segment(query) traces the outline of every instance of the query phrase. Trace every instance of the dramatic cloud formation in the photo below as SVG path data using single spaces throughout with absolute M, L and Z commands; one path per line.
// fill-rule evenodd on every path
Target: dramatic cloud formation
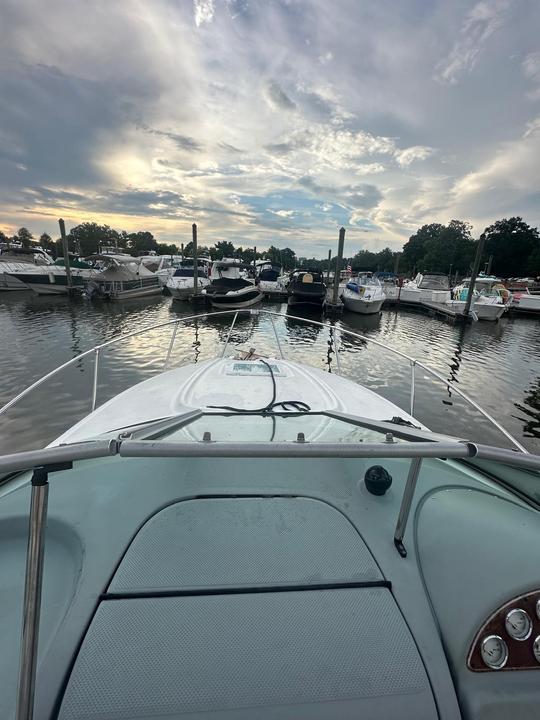
M 355 0 L 195 0 L 191 1 L 75 0 L 2 0 L 0 22 L 5 31 L 0 48 L 0 228 L 9 233 L 22 225 L 57 236 L 57 218 L 63 216 L 69 225 L 92 219 L 120 229 L 149 229 L 162 241 L 187 241 L 192 221 L 197 221 L 202 243 L 228 239 L 238 244 L 290 245 L 302 254 L 321 254 L 336 241 L 338 226 L 346 225 L 349 252 L 364 248 L 399 247 L 420 224 L 457 218 L 473 222 L 476 233 L 501 216 L 520 214 L 531 224 L 540 223 L 540 40 L 540 4 L 531 0 L 429 1 Z

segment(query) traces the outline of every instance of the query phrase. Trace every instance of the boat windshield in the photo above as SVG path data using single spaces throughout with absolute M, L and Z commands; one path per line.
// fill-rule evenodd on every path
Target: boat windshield
M 422 289 L 443 290 L 448 290 L 450 289 L 448 277 L 445 275 L 425 274 L 422 278 L 418 284 L 418 287 Z
M 260 414 L 237 412 L 228 412 L 224 409 L 223 414 L 216 412 L 208 412 L 192 419 L 159 423 L 157 428 L 148 427 L 137 433 L 138 439 L 150 439 L 173 443 L 200 442 L 206 439 L 217 442 L 294 442 L 357 443 L 361 442 L 380 443 L 386 440 L 387 429 L 377 429 L 330 416 L 325 413 L 299 412 L 291 412 Z M 404 442 L 400 438 L 394 437 L 393 442 Z

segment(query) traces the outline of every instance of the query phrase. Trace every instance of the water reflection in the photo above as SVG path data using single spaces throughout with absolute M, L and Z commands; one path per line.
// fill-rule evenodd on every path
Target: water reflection
M 370 316 L 348 313 L 324 328 L 305 324 L 294 315 L 322 322 L 321 313 L 292 308 L 289 315 L 286 305 L 264 307 L 285 314 L 274 321 L 285 356 L 336 373 L 335 339 L 339 343 L 341 371 L 406 408 L 408 404 L 410 372 L 408 364 L 386 350 L 339 331 L 346 328 L 418 358 L 474 398 L 533 451 L 540 451 L 540 322 L 526 318 L 503 318 L 498 324 L 486 323 L 455 327 L 401 308 Z M 156 323 L 199 313 L 187 303 L 172 303 L 171 298 L 146 298 L 96 305 L 80 300 L 70 301 L 61 297 L 39 297 L 29 293 L 0 293 L 0 337 L 3 341 L 0 356 L 0 406 L 46 372 L 95 345 L 120 334 L 127 334 Z M 45 384 L 38 393 L 10 411 L 8 422 L 0 421 L 0 452 L 36 447 L 50 440 L 88 411 L 93 368 L 92 361 L 82 361 L 63 378 Z M 99 391 L 100 401 L 162 369 L 173 330 L 170 325 L 147 335 L 134 336 L 104 355 Z M 426 425 L 448 432 L 462 431 L 481 440 L 499 441 L 457 395 L 418 372 L 416 413 Z M 226 342 L 232 316 L 206 316 L 179 325 L 170 366 L 210 359 Z M 273 355 L 278 351 L 271 322 L 265 315 L 239 315 L 230 338 L 230 354 L 238 347 Z M 56 410 L 61 406 L 68 405 L 63 415 Z
M 537 378 L 529 388 L 528 392 L 525 394 L 523 403 L 515 403 L 516 408 L 525 414 L 525 418 L 516 417 L 523 423 L 523 433 L 525 437 L 536 438 L 540 438 L 540 378 Z

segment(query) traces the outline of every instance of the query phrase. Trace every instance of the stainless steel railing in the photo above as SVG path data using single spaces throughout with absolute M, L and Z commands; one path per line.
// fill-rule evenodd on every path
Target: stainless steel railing
M 416 393 L 415 370 L 419 367 L 465 401 L 478 412 L 521 452 L 527 453 L 526 448 L 501 424 L 453 382 L 445 378 L 439 373 L 420 361 L 379 341 L 344 328 L 296 316 L 284 315 L 273 311 L 248 308 L 198 314 L 159 323 L 128 333 L 117 336 L 78 355 L 45 375 L 26 388 L 0 409 L 0 417 L 22 399 L 56 375 L 86 357 L 94 354 L 94 368 L 90 407 L 92 411 L 96 408 L 100 354 L 102 350 L 131 338 L 162 328 L 172 326 L 173 330 L 164 363 L 164 370 L 168 369 L 179 325 L 196 319 L 234 315 L 220 356 L 225 357 L 232 333 L 239 315 L 268 317 L 271 323 L 280 357 L 284 358 L 283 348 L 275 324 L 274 318 L 286 318 L 322 328 L 333 328 L 332 344 L 335 354 L 338 373 L 342 372 L 339 345 L 339 336 L 351 337 L 381 348 L 407 361 L 410 366 L 410 385 L 409 414 L 414 417 Z

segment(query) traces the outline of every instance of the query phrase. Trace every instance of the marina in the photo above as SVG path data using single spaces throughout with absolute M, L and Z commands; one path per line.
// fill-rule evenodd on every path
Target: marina
M 496 417 L 503 417 L 509 429 L 532 451 L 540 451 L 540 358 L 540 324 L 532 317 L 518 317 L 508 313 L 497 323 L 447 324 L 412 307 L 390 307 L 375 315 L 363 316 L 348 311 L 335 321 L 326 320 L 321 311 L 304 313 L 306 318 L 325 323 L 325 327 L 306 327 L 287 316 L 302 314 L 301 310 L 287 310 L 287 304 L 266 301 L 256 307 L 286 314 L 276 324 L 281 342 L 293 349 L 295 356 L 321 368 L 336 370 L 336 359 L 328 344 L 333 329 L 343 327 L 409 352 L 477 398 Z M 0 355 L 0 370 L 2 377 L 0 406 L 46 371 L 98 343 L 147 325 L 197 314 L 190 304 L 160 295 L 110 303 L 91 303 L 83 299 L 39 296 L 32 293 L 0 293 L 0 334 L 14 339 L 7 351 Z M 2 452 L 38 446 L 88 410 L 88 396 L 93 370 L 90 361 L 82 361 L 63 380 L 53 379 L 42 388 L 34 400 L 30 398 L 13 410 L 0 438 Z M 409 365 L 390 361 L 385 351 L 370 348 L 356 339 L 342 339 L 340 363 L 354 378 L 408 406 Z M 117 359 L 112 354 L 109 368 L 111 387 L 120 389 L 147 377 L 161 367 L 163 360 L 158 349 L 166 347 L 168 340 L 157 331 L 151 341 L 151 336 L 128 342 Z M 489 431 L 478 418 L 441 387 L 427 385 L 424 405 L 417 407 L 418 415 L 427 426 L 433 416 L 451 430 L 458 417 L 471 432 Z M 183 353 L 195 361 L 206 356 L 227 338 L 221 319 L 206 317 L 181 329 L 186 341 Z M 261 334 L 266 349 L 274 335 L 270 325 L 255 318 L 242 318 L 233 332 L 233 337 L 241 339 L 248 350 Z M 67 400 L 61 414 L 49 412 L 57 396 Z M 384 372 L 384 380 L 373 375 Z M 121 358 L 122 372 L 117 365 Z M 486 396 L 483 387 L 490 387 Z
M 540 3 L 480 0 L 414 2 L 325 0 L 129 2 L 2 2 L 0 166 L 0 720 L 532 720 L 540 715 L 540 262 L 540 52 Z

